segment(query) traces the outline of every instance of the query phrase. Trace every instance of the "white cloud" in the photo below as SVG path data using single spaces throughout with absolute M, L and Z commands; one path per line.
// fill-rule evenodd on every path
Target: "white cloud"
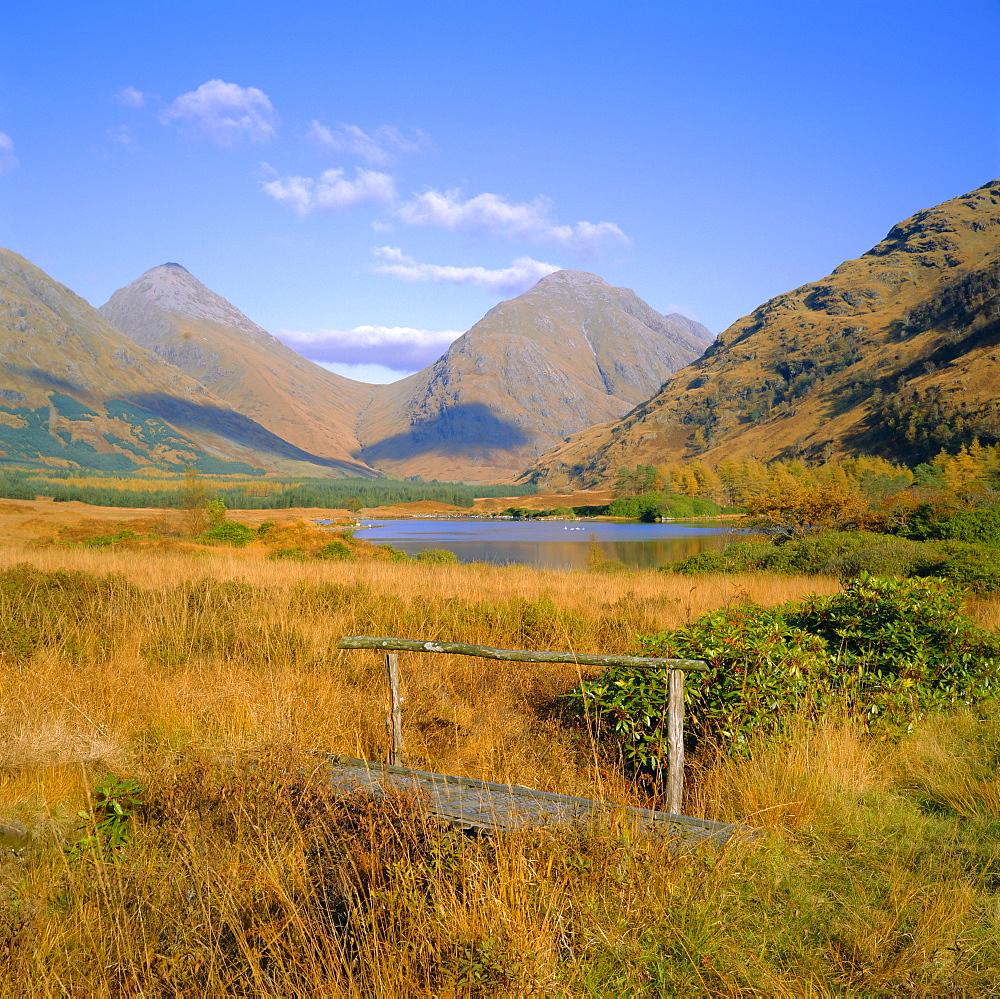
M 264 142 L 274 137 L 274 108 L 267 95 L 257 88 L 241 86 L 216 79 L 205 82 L 195 90 L 181 95 L 160 115 L 164 123 L 175 121 L 191 124 L 219 145 L 229 147 L 241 141 Z
M 122 106 L 133 109 L 140 109 L 144 107 L 146 103 L 146 95 L 134 87 L 128 86 L 115 95 L 115 98 Z
M 266 193 L 280 202 L 289 205 L 302 215 L 321 210 L 343 210 L 361 204 L 386 204 L 395 200 L 396 192 L 394 180 L 390 175 L 357 167 L 354 180 L 346 178 L 344 169 L 326 170 L 318 179 L 295 176 L 291 176 L 264 183 L 263 188 Z
M 436 360 L 462 332 L 454 330 L 434 331 L 403 327 L 389 327 L 365 325 L 349 330 L 326 329 L 313 332 L 279 331 L 278 336 L 283 342 L 306 357 L 323 364 L 352 365 L 378 365 L 396 371 L 394 381 L 408 372 L 424 367 Z M 340 367 L 334 369 L 343 372 Z
M 496 293 L 516 295 L 528 289 L 543 277 L 560 269 L 558 266 L 535 260 L 529 257 L 519 257 L 510 267 L 499 269 L 488 269 L 480 266 L 470 267 L 446 266 L 422 263 L 404 255 L 399 248 L 386 246 L 375 250 L 376 255 L 384 262 L 374 268 L 376 273 L 389 275 L 408 282 L 431 282 L 478 286 Z
M 551 217 L 552 203 L 542 196 L 526 203 L 512 203 L 495 194 L 483 193 L 464 201 L 457 190 L 444 191 L 430 190 L 416 196 L 398 209 L 398 216 L 407 224 L 440 228 L 513 241 L 532 241 L 556 244 L 577 253 L 587 254 L 596 252 L 613 243 L 628 244 L 629 240 L 616 224 L 609 222 L 579 222 L 574 225 L 557 224 Z
M 135 149 L 135 144 L 130 130 L 127 125 L 119 125 L 106 130 L 106 134 L 114 141 L 127 149 Z
M 6 134 L 0 131 L 0 173 L 8 172 L 16 168 L 20 161 L 14 152 L 14 145 L 13 140 Z
M 386 165 L 394 153 L 407 153 L 418 152 L 427 145 L 427 137 L 419 130 L 415 130 L 410 138 L 392 126 L 382 125 L 369 135 L 356 125 L 342 124 L 333 130 L 316 120 L 312 120 L 307 136 L 325 148 L 341 153 L 358 156 L 373 165 Z
M 413 373 L 413 370 L 399 370 L 376 363 L 351 364 L 332 362 L 316 362 L 322 367 L 330 371 L 356 381 L 373 384 L 388 384 L 399 380 Z

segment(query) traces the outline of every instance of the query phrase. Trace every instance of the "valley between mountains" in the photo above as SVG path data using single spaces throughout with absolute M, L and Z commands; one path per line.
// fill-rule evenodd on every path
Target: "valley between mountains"
M 557 270 L 520 296 L 495 306 L 430 366 L 390 385 L 368 385 L 339 376 L 297 354 L 176 263 L 154 266 L 97 309 L 16 254 L 0 250 L 0 461 L 129 474 L 150 469 L 333 476 L 413 476 L 471 482 L 527 480 L 550 490 L 598 486 L 623 467 L 698 457 L 712 465 L 725 458 L 817 458 L 870 452 L 913 462 L 967 442 L 1000 442 L 1000 410 L 995 389 L 1000 373 L 1000 179 L 899 222 L 878 245 L 819 280 L 771 299 L 717 336 L 681 314 L 661 315 L 631 291 L 583 271 Z
M 391 385 L 367 385 L 339 376 L 298 355 L 174 262 L 153 268 L 116 293 L 98 311 L 12 252 L 0 254 L 0 315 L 3 325 L 3 404 L 0 437 L 7 459 L 126 472 L 144 467 L 181 468 L 192 463 L 204 471 L 241 471 L 254 467 L 291 474 L 375 476 L 383 474 L 475 481 L 509 478 L 568 435 L 624 414 L 655 391 L 667 376 L 701 354 L 712 338 L 706 328 L 682 316 L 661 316 L 628 289 L 613 288 L 594 274 L 558 271 L 518 298 L 497 305 L 430 367 Z

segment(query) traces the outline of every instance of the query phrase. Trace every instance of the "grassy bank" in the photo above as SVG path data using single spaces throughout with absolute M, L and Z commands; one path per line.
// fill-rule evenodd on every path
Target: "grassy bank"
M 50 994 L 513 995 L 623 995 L 982 994 L 997 989 L 1000 796 L 994 751 L 1000 723 L 959 713 L 924 723 L 898 746 L 874 744 L 847 721 L 798 726 L 743 758 L 694 765 L 687 791 L 688 813 L 764 826 L 767 839 L 718 854 L 679 855 L 656 841 L 635 841 L 614 825 L 587 833 L 529 833 L 478 843 L 428 828 L 414 800 L 338 800 L 321 779 L 324 753 L 377 757 L 384 751 L 384 693 L 377 657 L 332 649 L 341 634 L 381 634 L 586 652 L 639 650 L 638 637 L 681 625 L 707 610 L 747 598 L 766 605 L 837 588 L 835 580 L 791 577 L 559 574 L 512 567 L 257 561 L 221 550 L 198 555 L 7 545 L 0 549 L 0 820 L 8 827 L 0 869 L 0 995 Z M 403 671 L 409 761 L 416 766 L 633 804 L 649 802 L 553 704 L 581 679 L 575 668 L 488 663 L 461 657 L 404 656 Z M 997 625 L 1000 605 L 984 598 L 969 606 L 984 624 Z M 142 784 L 134 794 L 116 780 Z

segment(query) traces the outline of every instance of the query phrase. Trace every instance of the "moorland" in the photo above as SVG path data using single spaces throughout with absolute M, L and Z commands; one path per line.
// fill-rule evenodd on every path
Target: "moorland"
M 843 589 L 834 575 L 537 572 L 528 568 L 436 564 L 390 559 L 344 533 L 352 557 L 275 557 L 248 519 L 239 521 L 256 536 L 242 547 L 192 538 L 188 510 L 162 510 L 159 523 L 107 544 L 126 511 L 52 502 L 21 503 L 21 528 L 0 546 L 0 600 L 3 606 L 2 811 L 0 994 L 665 994 L 983 994 L 995 987 L 1000 941 L 996 848 L 1000 811 L 993 752 L 999 725 L 984 703 L 943 705 L 890 732 L 870 725 L 844 702 L 788 713 L 784 724 L 725 750 L 696 747 L 685 792 L 686 812 L 763 827 L 766 839 L 716 852 L 683 853 L 613 823 L 587 830 L 536 830 L 478 841 L 432 827 L 415 799 L 335 795 L 323 775 L 331 753 L 380 759 L 385 743 L 382 666 L 373 654 L 334 650 L 343 634 L 391 634 L 473 641 L 503 647 L 640 652 L 643 641 L 741 607 L 776 608 L 812 593 L 831 598 Z M 403 657 L 408 764 L 628 804 L 656 804 L 657 786 L 598 725 L 572 711 L 569 694 L 589 678 L 575 667 L 482 663 L 465 657 Z M 962 621 L 988 635 L 1000 624 L 1000 600 L 972 596 L 963 604 Z M 301 550 L 312 529 L 291 515 L 265 531 L 297 533 Z M 32 506 L 61 512 L 62 524 L 33 515 Z

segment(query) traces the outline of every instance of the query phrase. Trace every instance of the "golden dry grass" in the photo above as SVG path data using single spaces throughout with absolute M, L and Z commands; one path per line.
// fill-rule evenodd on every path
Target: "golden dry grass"
M 689 811 L 766 827 L 768 840 L 694 858 L 616 828 L 519 834 L 479 845 L 427 829 L 416 802 L 335 801 L 321 774 L 328 752 L 380 759 L 385 749 L 383 668 L 373 653 L 335 651 L 340 636 L 361 633 L 469 641 L 505 647 L 637 652 L 637 635 L 672 628 L 725 603 L 747 600 L 770 604 L 837 587 L 833 580 L 768 576 L 687 578 L 655 573 L 613 575 L 543 572 L 525 568 L 378 562 L 275 562 L 227 550 L 143 552 L 7 543 L 1 547 L 0 613 L 5 655 L 0 665 L 0 822 L 19 823 L 33 834 L 0 862 L 0 996 L 42 995 L 769 995 L 984 994 L 996 984 L 1000 914 L 984 881 L 995 861 L 996 764 L 985 751 L 997 729 L 971 716 L 928 723 L 897 750 L 874 744 L 849 720 L 791 727 L 786 737 L 691 775 Z M 483 662 L 465 657 L 403 655 L 407 762 L 430 769 L 645 805 L 641 792 L 550 710 L 555 698 L 579 681 L 577 669 Z M 127 849 L 114 861 L 71 850 L 98 779 L 108 773 L 142 780 L 147 804 Z M 998 613 L 994 602 L 978 601 L 981 619 Z
M 535 571 L 524 567 L 438 566 L 407 563 L 277 563 L 217 550 L 189 554 L 95 551 L 66 547 L 35 549 L 9 545 L 0 549 L 0 570 L 26 562 L 40 570 L 114 575 L 134 585 L 117 596 L 107 620 L 83 622 L 74 641 L 84 648 L 111 642 L 115 652 L 81 674 L 78 663 L 57 646 L 35 656 L 29 667 L 6 679 L 0 717 L 16 728 L 0 727 L 0 754 L 11 764 L 29 759 L 34 738 L 38 763 L 120 762 L 163 732 L 228 750 L 276 743 L 375 758 L 382 752 L 384 696 L 377 655 L 334 650 L 343 634 L 370 634 L 475 642 L 503 647 L 563 648 L 579 652 L 638 651 L 637 635 L 673 628 L 708 608 L 744 598 L 772 604 L 815 588 L 813 582 L 782 577 L 682 579 L 658 573 L 613 576 Z M 538 718 L 537 708 L 579 681 L 576 668 L 490 663 L 459 656 L 403 656 L 410 755 L 415 763 L 487 779 L 511 780 L 575 794 L 592 793 L 597 774 L 569 751 L 561 727 Z M 190 589 L 197 579 L 238 586 L 234 592 L 211 591 L 194 611 Z M 231 633 L 238 628 L 251 638 L 242 643 Z

